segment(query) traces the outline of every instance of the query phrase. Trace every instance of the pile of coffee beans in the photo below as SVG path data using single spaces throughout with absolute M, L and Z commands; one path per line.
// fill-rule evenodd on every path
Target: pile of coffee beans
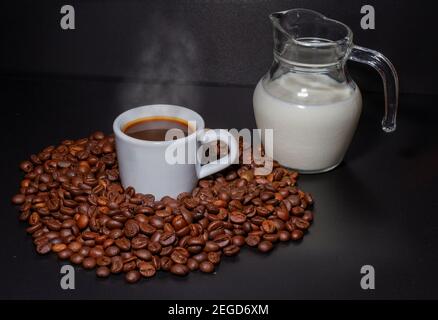
M 13 204 L 20 206 L 19 219 L 28 223 L 27 231 L 33 238 L 36 250 L 40 254 L 56 253 L 60 260 L 67 260 L 86 269 L 96 269 L 96 276 L 104 278 L 112 274 L 124 273 L 127 282 L 134 283 L 141 279 L 153 277 L 158 270 L 167 271 L 179 276 L 185 276 L 191 271 L 199 270 L 206 273 L 213 273 L 223 257 L 237 255 L 243 246 L 253 247 L 264 253 L 271 251 L 276 243 L 301 240 L 313 219 L 312 206 L 313 200 L 311 195 L 296 188 L 297 173 L 281 166 L 274 161 L 273 170 L 269 175 L 259 176 L 254 174 L 255 163 L 235 165 L 222 172 L 201 180 L 191 193 L 182 193 L 175 199 L 167 196 L 156 200 L 152 194 L 139 194 L 131 186 L 125 189 L 121 186 L 113 136 L 106 136 L 99 131 L 87 138 L 76 140 L 65 140 L 58 146 L 49 146 L 20 164 L 21 170 L 25 172 L 19 191 L 12 199 Z

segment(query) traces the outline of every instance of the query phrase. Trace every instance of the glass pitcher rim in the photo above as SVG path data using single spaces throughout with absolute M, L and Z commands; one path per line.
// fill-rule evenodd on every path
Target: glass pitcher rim
M 292 9 L 274 12 L 268 15 L 271 21 L 275 28 L 283 33 L 286 37 L 292 41 L 297 45 L 305 47 L 316 47 L 320 48 L 323 47 L 325 48 L 346 45 L 351 46 L 353 41 L 353 33 L 350 27 L 343 23 L 337 20 L 328 17 L 314 10 L 303 8 L 296 8 Z M 323 20 L 331 22 L 335 24 L 343 27 L 346 31 L 346 36 L 340 39 L 336 40 L 331 40 L 327 42 L 315 42 L 303 41 L 298 39 L 294 37 L 280 25 L 279 17 L 292 12 L 306 12 L 318 17 Z M 322 40 L 328 40 L 326 39 L 321 39 Z

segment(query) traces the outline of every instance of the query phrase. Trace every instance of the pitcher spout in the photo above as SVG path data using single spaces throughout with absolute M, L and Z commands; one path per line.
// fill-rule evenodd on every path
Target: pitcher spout
M 306 9 L 293 9 L 274 13 L 269 15 L 274 31 L 274 54 L 278 59 L 305 66 L 313 65 L 320 66 L 336 64 L 342 62 L 347 55 L 352 44 L 352 32 L 345 24 L 328 18 L 317 12 Z

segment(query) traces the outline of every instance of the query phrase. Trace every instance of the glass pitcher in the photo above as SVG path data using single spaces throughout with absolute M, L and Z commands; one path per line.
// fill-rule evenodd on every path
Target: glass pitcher
M 304 173 L 316 173 L 331 170 L 341 162 L 348 148 L 360 117 L 362 102 L 360 90 L 348 74 L 346 63 L 348 59 L 370 65 L 378 71 L 383 81 L 385 96 L 385 114 L 381 125 L 385 132 L 395 131 L 398 100 L 398 80 L 396 72 L 390 61 L 378 52 L 354 45 L 352 41 L 353 35 L 351 29 L 343 23 L 328 18 L 314 11 L 305 9 L 294 9 L 270 14 L 274 29 L 274 61 L 269 71 L 257 84 L 253 98 L 253 104 L 257 127 L 261 129 L 273 129 L 273 157 L 281 164 Z

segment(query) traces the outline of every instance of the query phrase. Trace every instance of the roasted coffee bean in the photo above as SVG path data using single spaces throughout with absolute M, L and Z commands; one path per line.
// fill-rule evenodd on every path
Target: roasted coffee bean
M 131 261 L 136 260 L 136 259 L 135 255 L 131 252 L 121 252 L 120 255 L 123 260 L 124 263 L 130 262 Z
M 214 264 L 219 264 L 221 256 L 220 255 L 218 252 L 209 252 L 207 255 L 207 257 L 208 261 L 209 261 Z
M 187 246 L 187 242 L 190 238 L 190 235 L 187 235 L 183 237 L 179 240 L 177 245 L 180 247 L 185 247 Z
M 76 253 L 77 252 L 82 248 L 82 244 L 81 243 L 77 241 L 73 241 L 68 244 L 68 248 L 74 252 Z
M 56 243 L 58 244 L 53 244 L 51 248 L 51 249 L 53 252 L 58 253 L 66 249 L 67 249 L 67 245 L 63 243 Z
M 204 250 L 207 252 L 212 252 L 220 250 L 220 248 L 218 244 L 216 242 L 212 241 L 207 241 L 205 245 Z
M 154 266 L 156 270 L 159 270 L 161 267 L 161 261 L 160 257 L 156 256 L 153 256 L 151 262 Z
M 115 256 L 111 258 L 111 269 L 110 267 L 111 273 L 112 273 L 116 274 L 121 272 L 123 268 L 123 261 L 121 257 L 119 256 Z
M 299 196 L 297 195 L 291 195 L 287 198 L 292 206 L 293 207 L 299 206 L 301 202 Z
M 225 233 L 225 232 L 224 228 L 218 228 L 220 229 L 216 229 L 208 233 L 208 237 L 209 239 L 213 239 L 220 235 Z
M 305 201 L 309 204 L 313 204 L 313 198 L 311 194 L 309 193 L 305 193 L 303 198 L 304 198 Z
M 59 237 L 55 238 L 54 238 L 49 241 L 52 245 L 59 244 L 63 244 L 63 239 L 62 239 Z
M 199 263 L 208 259 L 208 257 L 207 253 L 203 252 L 200 253 L 193 256 L 191 257 Z
M 250 219 L 252 224 L 256 225 L 257 226 L 261 226 L 262 224 L 266 219 L 264 217 L 260 216 L 255 216 Z
M 66 238 L 70 236 L 71 234 L 72 236 L 72 230 L 70 229 L 61 229 L 59 233 L 59 236 L 63 238 Z
M 25 172 L 28 173 L 32 171 L 33 169 L 33 164 L 29 161 L 22 161 L 20 164 L 20 169 Z
M 96 269 L 96 276 L 100 278 L 105 278 L 109 276 L 111 272 L 109 268 L 106 266 L 101 266 Z
M 148 223 L 144 222 L 142 224 L 141 222 L 139 226 L 141 231 L 141 232 L 149 236 L 155 233 L 157 228 Z
M 302 218 L 303 219 L 309 222 L 313 221 L 313 215 L 312 211 L 307 210 L 305 211 L 304 212 Z
M 202 251 L 203 250 L 203 246 L 191 246 L 187 247 L 187 250 L 192 254 L 196 254 Z
M 290 232 L 286 231 L 287 230 L 283 230 L 278 232 L 278 237 L 281 242 L 285 242 L 290 240 L 291 237 Z
M 60 230 L 62 225 L 59 221 L 54 219 L 50 219 L 45 222 L 45 224 L 49 230 L 55 231 L 59 231 Z
M 260 251 L 264 253 L 271 251 L 273 247 L 273 244 L 269 241 L 261 241 L 258 245 L 259 252 Z
M 161 247 L 160 243 L 156 242 L 149 242 L 147 246 L 147 249 L 153 254 L 158 254 L 161 250 L 162 247 Z
M 260 199 L 265 202 L 273 198 L 274 198 L 274 194 L 273 192 L 265 191 L 260 194 Z
M 263 236 L 263 240 L 266 240 L 273 243 L 277 242 L 279 239 L 279 235 L 275 233 L 271 233 L 273 234 L 264 234 Z
M 127 238 L 132 238 L 136 236 L 140 230 L 139 225 L 137 221 L 133 219 L 130 219 L 126 221 L 124 228 L 124 233 Z
M 161 269 L 165 271 L 169 271 L 173 263 L 171 259 L 169 257 L 165 256 L 160 258 L 160 263 Z
M 132 249 L 136 249 L 135 250 L 139 249 L 146 248 L 149 242 L 148 238 L 147 238 L 143 236 L 137 236 L 131 240 L 131 245 Z
M 187 261 L 187 267 L 188 267 L 190 271 L 194 271 L 198 269 L 199 268 L 199 264 L 198 261 L 192 258 L 189 258 Z
M 49 243 L 49 238 L 45 235 L 44 234 L 39 237 L 35 238 L 34 241 L 33 241 L 36 246 L 43 245 Z
M 86 231 L 82 233 L 82 238 L 85 240 L 94 240 L 98 235 L 99 237 L 99 234 L 95 232 L 90 231 Z
M 16 194 L 12 199 L 12 203 L 16 205 L 20 205 L 24 203 L 26 198 L 24 194 Z
M 308 221 L 301 218 L 297 218 L 294 223 L 296 227 L 302 230 L 306 230 L 310 227 L 310 223 Z
M 151 278 L 152 277 L 156 274 L 156 270 L 153 264 L 148 262 L 140 262 L 138 266 L 139 271 L 142 276 L 147 278 Z
M 242 235 L 237 235 L 232 237 L 232 244 L 233 244 L 239 247 L 243 246 L 245 243 L 245 237 Z M 235 230 L 234 230 L 235 232 L 237 231 Z
M 293 215 L 298 216 L 302 216 L 305 210 L 301 207 L 297 206 L 295 207 L 293 207 L 292 210 L 291 209 Z
M 51 250 L 51 244 L 47 242 L 36 246 L 36 250 L 38 254 L 42 254 L 43 255 L 49 253 Z
M 171 266 L 170 271 L 173 274 L 180 276 L 185 276 L 188 274 L 189 270 L 189 269 L 186 265 L 177 263 Z
M 286 221 L 285 227 L 287 231 L 292 232 L 295 228 L 294 224 L 290 221 L 288 221 L 287 223 Z
M 246 234 L 247 233 L 248 233 L 252 231 L 251 223 L 249 221 L 245 222 L 242 226 L 242 227 Z
M 84 269 L 93 269 L 96 265 L 96 259 L 93 257 L 87 257 L 82 261 L 82 265 Z
M 285 223 L 285 222 L 277 218 L 271 218 L 273 219 L 269 219 L 272 220 L 274 222 L 275 228 L 278 231 L 284 230 L 286 228 Z
M 131 283 L 135 283 L 139 281 L 141 277 L 141 273 L 135 270 L 130 270 L 132 271 L 127 272 L 125 276 L 125 278 L 126 282 Z
M 238 224 L 241 224 L 245 222 L 246 220 L 246 215 L 241 212 L 237 211 L 234 211 L 230 213 L 230 218 L 231 222 Z
M 254 235 L 250 235 L 246 237 L 245 241 L 248 246 L 253 247 L 257 246 L 260 242 L 261 240 L 259 236 Z
M 149 220 L 149 224 L 154 227 L 158 229 L 162 229 L 164 225 L 164 221 L 163 218 L 156 216 L 152 216 Z
M 276 230 L 275 223 L 273 221 L 269 220 L 266 220 L 262 222 L 262 226 L 263 230 L 267 233 L 274 233 Z
M 61 250 L 63 251 L 58 252 L 58 258 L 62 260 L 64 260 L 68 259 L 72 256 L 73 252 L 72 250 L 71 252 L 71 250 L 67 248 L 68 249 Z
M 113 246 L 115 245 L 111 246 L 110 246 L 105 249 L 105 254 L 110 257 L 117 256 L 120 252 L 120 250 L 118 246 Z
M 87 257 L 90 251 L 90 247 L 86 246 L 84 246 L 80 248 L 78 252 L 81 255 L 85 257 L 86 255 Z
M 149 207 L 137 207 L 136 212 L 138 214 L 143 214 L 147 216 L 152 215 L 153 215 L 155 211 L 154 210 L 153 208 Z M 142 201 L 141 199 L 140 202 Z
M 302 239 L 303 235 L 304 235 L 303 231 L 299 230 L 300 229 L 296 229 L 291 232 L 291 239 L 296 241 Z
M 182 215 L 176 215 L 172 220 L 172 224 L 176 231 L 180 230 L 186 226 L 187 226 L 187 222 L 186 221 Z
M 122 271 L 126 273 L 128 272 L 136 269 L 136 266 L 135 257 L 132 257 L 133 260 L 129 260 L 129 259 L 125 262 L 124 260 L 124 263 Z
M 89 256 L 95 258 L 96 258 L 100 257 L 104 255 L 104 251 L 102 247 L 98 246 L 95 247 L 91 248 L 90 249 Z
M 223 251 L 224 255 L 229 256 L 233 256 L 239 253 L 240 249 L 241 248 L 236 245 L 232 244 L 223 249 Z
M 179 208 L 182 215 L 187 224 L 191 224 L 193 222 L 194 218 L 194 216 L 192 212 L 188 210 L 184 207 L 180 206 L 182 207 Z
M 123 231 L 119 229 L 123 228 L 123 223 L 119 221 L 112 219 L 108 220 L 107 220 L 105 224 L 106 227 L 111 230 L 115 230 L 113 229 L 119 230 L 123 232 Z M 119 232 L 118 230 L 117 232 Z
M 32 237 L 35 239 L 39 237 L 43 236 L 47 234 L 48 230 L 46 230 L 42 228 L 38 230 L 33 233 L 32 232 Z
M 229 245 L 231 241 L 231 237 L 228 235 L 224 233 L 219 235 L 215 237 L 214 237 L 213 241 L 218 244 L 220 248 L 223 248 Z
M 176 238 L 175 233 L 173 232 L 164 232 L 161 236 L 159 241 L 162 246 L 169 246 L 171 245 L 175 242 Z
M 191 209 L 193 209 L 197 207 L 199 203 L 196 199 L 189 197 L 185 198 L 184 197 L 183 203 L 186 208 L 190 210 Z
M 186 264 L 187 262 L 188 257 L 190 256 L 188 251 L 183 248 L 179 247 L 178 247 L 174 249 L 175 250 L 171 253 L 170 258 L 177 264 Z
M 174 246 L 165 246 L 167 247 L 162 247 L 162 248 L 159 254 L 161 256 L 165 256 L 170 255 L 171 251 L 172 253 L 173 247 Z
M 188 246 L 204 246 L 206 242 L 203 238 L 202 236 L 196 236 L 198 237 L 193 237 L 188 240 L 187 243 Z
M 227 181 L 231 181 L 236 179 L 238 176 L 236 172 L 234 171 L 229 172 L 225 177 L 226 182 Z
M 172 211 L 171 210 L 166 208 L 167 209 L 161 210 L 156 210 L 155 213 L 158 217 L 165 218 L 171 215 L 172 213 Z
M 152 259 L 152 255 L 150 251 L 146 249 L 141 249 L 134 252 L 134 253 L 138 258 L 146 261 L 150 261 Z
M 109 233 L 109 237 L 113 239 L 116 239 L 122 237 L 124 233 L 123 232 L 121 229 L 114 229 Z
M 105 249 L 111 246 L 112 244 L 113 246 L 114 240 L 110 238 L 109 239 L 105 239 L 102 245 L 104 249 Z
M 203 231 L 203 227 L 199 224 L 191 224 L 190 227 L 190 235 L 193 237 L 199 236 L 202 232 Z
M 209 261 L 204 261 L 199 264 L 199 270 L 205 273 L 210 273 L 214 272 L 215 267 L 213 263 Z
M 81 264 L 83 262 L 84 258 L 85 257 L 79 254 L 80 253 L 76 253 L 72 255 L 71 254 L 70 260 L 72 263 L 77 264 Z
M 112 261 L 110 257 L 106 256 L 101 256 L 96 259 L 96 264 L 99 266 L 108 266 L 111 264 L 111 260 Z
M 260 228 L 256 225 L 252 224 L 251 226 L 252 230 L 255 230 L 250 232 L 249 231 L 248 236 L 260 236 L 258 237 L 264 236 L 262 235 L 266 233 L 261 229 L 263 228 Z
M 89 219 L 87 215 L 85 214 L 81 214 L 77 220 L 76 223 L 79 229 L 85 229 L 88 225 Z
M 218 199 L 223 200 L 221 201 L 229 202 L 231 199 L 230 195 L 226 192 L 223 191 L 218 194 Z
M 120 238 L 115 240 L 115 244 L 119 249 L 123 251 L 127 251 L 130 250 L 131 246 L 131 244 L 129 240 L 125 238 Z
M 287 210 L 286 209 L 278 208 L 276 212 L 276 213 L 278 217 L 279 218 L 284 221 L 288 221 L 289 219 L 289 214 Z

